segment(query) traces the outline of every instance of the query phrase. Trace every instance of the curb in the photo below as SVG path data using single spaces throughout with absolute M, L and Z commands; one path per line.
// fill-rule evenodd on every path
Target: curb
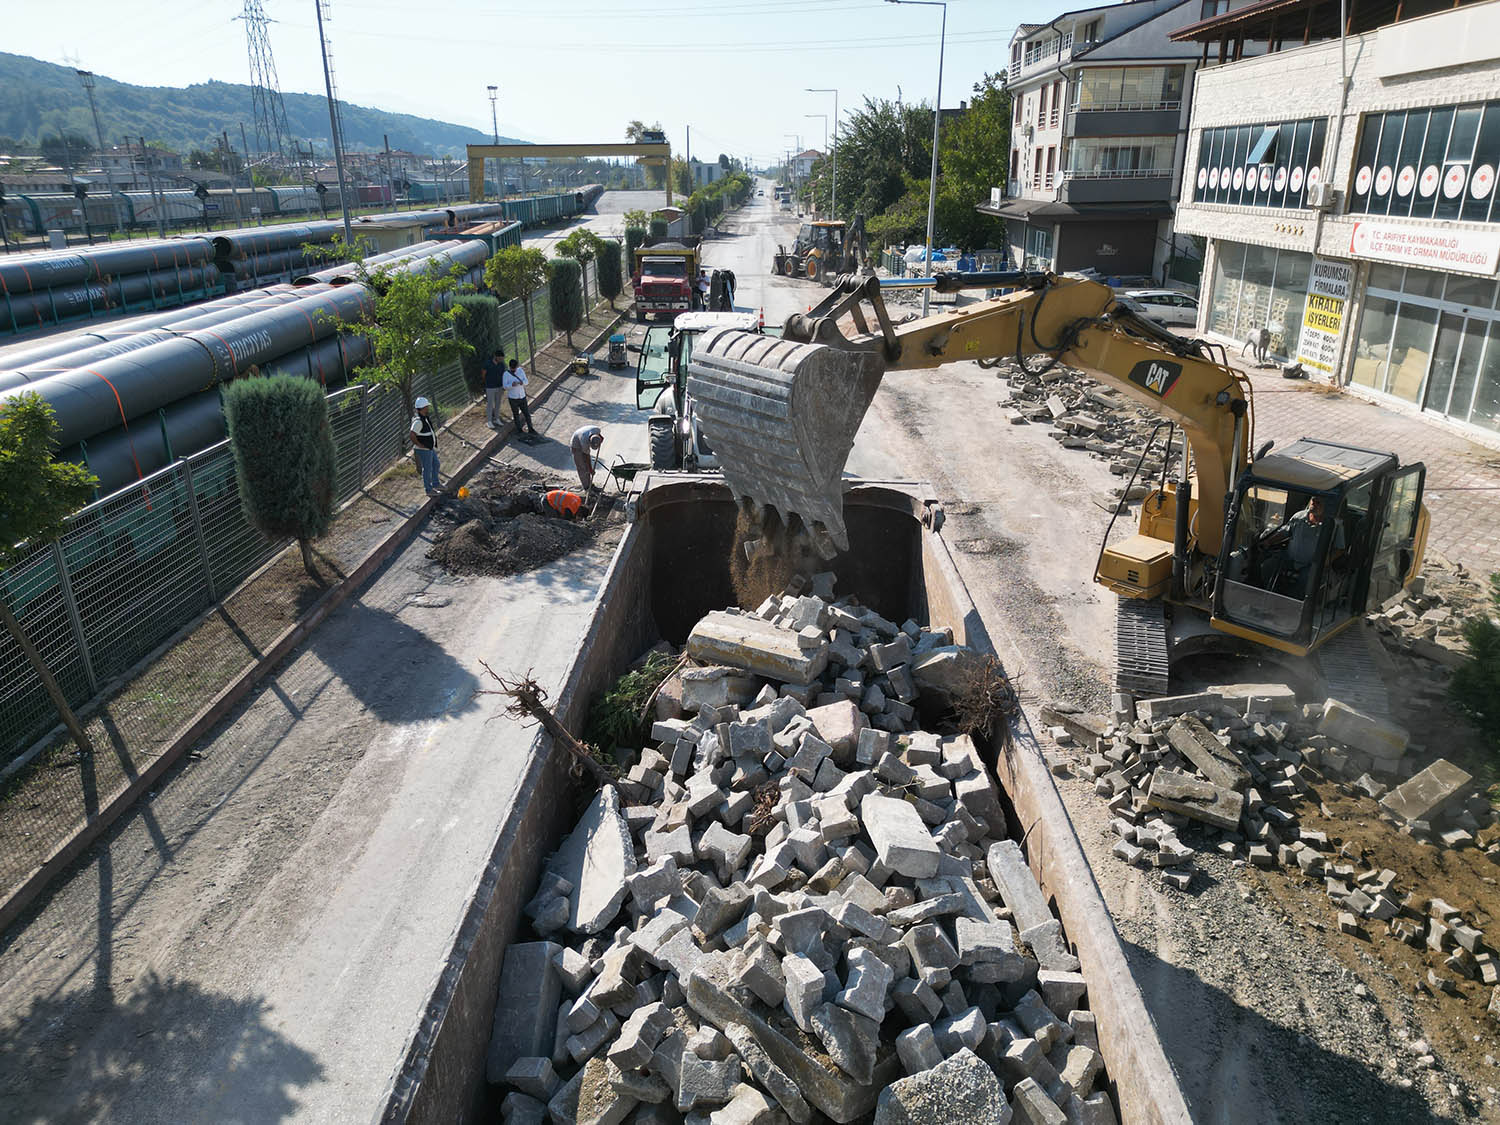
M 241 672 L 178 730 L 165 750 L 146 769 L 109 800 L 0 902 L 0 933 L 4 932 L 67 866 L 95 842 L 124 813 L 158 782 L 177 762 L 322 622 L 363 586 L 410 538 L 429 516 L 441 497 L 429 497 L 381 542 L 372 548 L 347 576 L 325 592 L 301 618 L 277 636 L 259 659 Z M 511 437 L 509 429 L 494 434 L 452 473 L 442 490 L 445 495 L 468 478 Z M 536 396 L 535 403 L 540 404 L 568 374 L 566 364 Z M 593 352 L 621 320 L 619 314 L 581 350 Z M 477 401 L 454 417 L 453 421 L 479 406 Z

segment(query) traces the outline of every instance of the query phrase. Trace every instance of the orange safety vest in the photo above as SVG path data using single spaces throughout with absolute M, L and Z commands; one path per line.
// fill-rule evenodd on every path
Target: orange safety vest
M 578 494 L 569 490 L 555 489 L 547 492 L 545 498 L 547 503 L 560 514 L 571 516 L 576 516 L 583 506 L 583 498 Z

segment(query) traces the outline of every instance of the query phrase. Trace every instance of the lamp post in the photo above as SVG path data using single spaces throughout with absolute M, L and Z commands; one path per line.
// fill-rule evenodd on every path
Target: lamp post
M 941 7 L 942 13 L 937 90 L 934 112 L 934 123 L 928 211 L 926 237 L 926 251 L 924 257 L 924 277 L 931 277 L 935 213 L 935 203 L 938 169 L 938 150 L 940 130 L 942 77 L 946 28 L 946 0 L 886 0 L 891 3 Z M 931 288 L 923 288 L 923 312 L 925 317 L 929 313 Z
M 487 85 L 489 99 L 491 103 L 492 113 L 493 143 L 499 145 L 497 107 L 498 87 L 495 85 Z
M 833 166 L 831 194 L 831 217 L 837 219 L 837 156 L 839 132 L 841 121 L 839 110 L 839 91 L 834 88 L 806 88 L 806 92 L 821 93 L 832 93 L 834 97 L 834 123 L 832 135 L 832 143 L 831 158 Z
M 794 154 L 790 160 L 798 160 L 802 151 L 802 142 L 800 134 L 787 133 L 784 137 L 795 141 Z M 797 187 L 797 177 L 789 160 L 788 177 L 793 189 L 792 193 L 794 200 L 800 200 L 800 192 Z
M 828 151 L 828 115 L 824 114 L 803 114 L 808 118 L 821 118 L 823 122 L 824 126 L 825 139 L 824 144 L 824 151 Z M 814 210 L 816 214 L 816 206 Z
M 119 200 L 115 188 L 112 168 L 106 163 L 105 145 L 94 93 L 95 77 L 91 71 L 79 69 L 75 72 L 87 94 L 96 131 L 101 166 L 104 170 L 113 205 L 117 232 L 124 233 L 124 225 Z

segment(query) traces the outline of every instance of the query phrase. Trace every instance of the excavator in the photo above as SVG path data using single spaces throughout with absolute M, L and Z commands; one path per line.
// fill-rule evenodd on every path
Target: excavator
M 774 274 L 795 278 L 802 277 L 827 284 L 840 275 L 859 272 L 868 257 L 864 214 L 856 214 L 854 221 L 846 226 L 844 220 L 815 220 L 802 224 L 790 252 L 781 244 L 773 257 L 772 270 Z
M 1163 694 L 1172 660 L 1217 648 L 1299 657 L 1319 649 L 1408 584 L 1419 573 L 1430 521 L 1422 500 L 1425 470 L 1421 463 L 1402 465 L 1395 454 L 1305 436 L 1276 453 L 1269 441 L 1255 451 L 1251 386 L 1214 344 L 1183 337 L 1117 302 L 1111 289 L 1095 281 L 1035 272 L 993 272 L 908 280 L 845 276 L 815 309 L 790 317 L 780 338 L 726 328 L 703 334 L 692 356 L 687 384 L 727 482 L 747 515 L 805 532 L 825 559 L 849 547 L 842 509 L 843 471 L 857 431 L 886 371 L 924 370 L 962 359 L 993 365 L 1007 357 L 1036 374 L 1064 362 L 1160 415 L 1166 448 L 1186 446 L 1173 480 L 1165 469 L 1143 500 L 1136 533 L 1101 546 L 1094 580 L 1117 595 L 1117 686 L 1145 694 Z M 887 289 L 925 286 L 942 293 L 968 288 L 1002 290 L 998 296 L 897 323 L 882 298 Z

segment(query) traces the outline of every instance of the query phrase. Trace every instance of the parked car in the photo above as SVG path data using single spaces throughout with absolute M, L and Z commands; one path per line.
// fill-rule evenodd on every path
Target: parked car
M 1125 291 L 1125 296 L 1142 306 L 1150 316 L 1162 323 L 1171 326 L 1196 326 L 1198 319 L 1198 303 L 1196 298 L 1188 294 L 1169 289 L 1136 289 Z

